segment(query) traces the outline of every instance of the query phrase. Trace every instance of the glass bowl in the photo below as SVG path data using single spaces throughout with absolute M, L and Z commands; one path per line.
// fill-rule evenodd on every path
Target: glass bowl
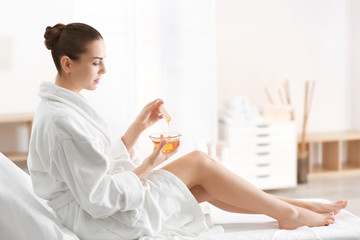
M 177 149 L 179 147 L 181 134 L 178 132 L 157 132 L 159 133 L 154 133 L 149 136 L 152 141 L 154 145 L 154 150 L 160 145 L 160 141 L 164 138 L 167 142 L 163 149 L 162 150 L 163 153 L 170 153 Z

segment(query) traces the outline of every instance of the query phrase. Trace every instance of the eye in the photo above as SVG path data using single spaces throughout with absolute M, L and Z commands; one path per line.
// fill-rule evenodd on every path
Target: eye
M 100 64 L 100 62 L 96 62 L 92 64 L 95 66 L 99 66 Z

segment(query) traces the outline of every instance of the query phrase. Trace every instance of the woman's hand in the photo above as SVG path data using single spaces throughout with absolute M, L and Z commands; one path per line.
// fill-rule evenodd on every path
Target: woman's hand
M 160 112 L 159 107 L 163 102 L 161 99 L 156 99 L 145 106 L 142 110 L 138 115 L 133 123 L 132 123 L 124 134 L 122 138 L 123 141 L 125 145 L 129 152 L 131 151 L 135 144 L 142 131 L 156 123 L 159 120 L 163 118 L 163 116 Z
M 152 168 L 154 168 L 162 163 L 167 160 L 176 153 L 179 146 L 174 150 L 169 153 L 166 153 L 162 152 L 162 151 L 166 144 L 167 143 L 165 139 L 162 139 L 160 142 L 159 146 L 155 149 L 151 155 L 145 159 L 144 158 L 144 162 L 150 166 Z
M 163 153 L 162 151 L 166 144 L 166 140 L 162 139 L 160 142 L 159 146 L 155 149 L 151 155 L 145 159 L 141 165 L 133 170 L 133 171 L 140 179 L 146 175 L 154 168 L 162 163 L 167 160 L 176 153 L 178 148 L 173 151 L 169 153 Z
M 164 102 L 160 99 L 156 99 L 145 106 L 135 119 L 134 123 L 139 126 L 142 130 L 144 130 L 151 126 L 161 119 L 163 118 L 163 116 L 160 111 L 159 106 Z

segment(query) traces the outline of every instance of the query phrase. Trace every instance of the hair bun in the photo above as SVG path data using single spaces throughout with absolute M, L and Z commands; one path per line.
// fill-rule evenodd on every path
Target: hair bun
M 61 33 L 65 26 L 65 25 L 60 23 L 58 24 L 57 24 L 53 27 L 50 26 L 46 27 L 46 30 L 44 35 L 45 41 L 45 45 L 47 49 L 52 50 L 58 39 Z

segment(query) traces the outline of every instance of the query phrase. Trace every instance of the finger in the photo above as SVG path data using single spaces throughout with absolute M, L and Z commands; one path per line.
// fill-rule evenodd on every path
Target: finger
M 173 155 L 177 153 L 178 149 L 177 147 L 176 149 L 175 149 L 172 151 L 168 153 L 166 153 L 167 157 L 167 159 L 173 156 Z
M 157 155 L 161 153 L 159 152 L 162 151 L 165 146 L 167 142 L 166 139 L 165 139 L 163 134 L 160 134 L 160 144 L 154 149 L 153 154 Z
M 144 109 L 148 114 L 155 114 L 161 118 L 160 115 L 161 113 L 159 108 L 162 103 L 163 105 L 163 101 L 160 99 L 158 99 L 148 104 Z
M 159 108 L 161 104 L 165 103 L 160 99 L 158 100 L 154 103 L 152 107 L 152 111 L 153 111 L 155 110 L 157 114 L 162 115 L 162 114 Z
M 159 105 L 164 103 L 162 99 L 156 99 L 146 105 L 145 107 L 154 107 L 152 106 L 156 105 L 154 106 Z
M 162 148 L 166 145 L 167 141 L 164 137 L 164 135 L 162 134 L 160 134 L 160 145 Z
M 161 139 L 160 142 L 160 143 L 157 148 L 156 148 L 154 152 L 156 153 L 154 154 L 159 154 L 160 152 L 161 151 L 162 151 L 166 144 L 166 140 L 165 139 Z
M 161 139 L 160 144 L 159 146 L 164 147 L 165 146 L 167 142 L 166 139 Z
M 179 149 L 180 145 L 180 141 L 179 141 L 175 148 L 175 152 L 176 151 Z
M 154 104 L 157 100 L 158 102 L 158 99 L 156 99 L 152 101 L 145 105 L 145 107 L 147 107 Z
M 174 154 L 177 152 L 180 146 L 180 141 L 179 143 L 176 147 L 173 152 L 174 152 Z

